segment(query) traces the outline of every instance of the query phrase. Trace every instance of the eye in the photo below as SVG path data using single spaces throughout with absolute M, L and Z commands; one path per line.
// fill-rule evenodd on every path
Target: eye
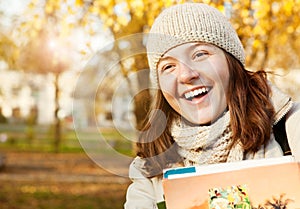
M 162 72 L 170 72 L 175 69 L 175 64 L 166 64 L 162 66 L 161 69 Z
M 208 57 L 209 56 L 209 52 L 205 51 L 196 51 L 198 52 L 194 53 L 193 58 L 192 56 L 193 60 L 202 60 Z

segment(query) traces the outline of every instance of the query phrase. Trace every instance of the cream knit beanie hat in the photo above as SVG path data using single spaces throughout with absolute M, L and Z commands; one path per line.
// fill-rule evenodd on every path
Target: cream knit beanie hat
M 158 87 L 157 66 L 160 58 L 169 50 L 179 45 L 190 42 L 203 42 L 213 44 L 223 49 L 231 54 L 244 65 L 245 61 L 244 49 L 236 32 L 230 23 L 220 11 L 208 5 L 200 3 L 187 3 L 183 4 L 179 4 L 168 8 L 159 15 L 154 22 L 148 36 L 147 45 L 147 53 L 150 70 L 150 74 L 152 82 L 155 87 Z

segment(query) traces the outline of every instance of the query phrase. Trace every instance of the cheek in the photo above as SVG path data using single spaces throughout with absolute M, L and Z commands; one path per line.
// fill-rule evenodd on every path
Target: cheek
M 229 71 L 228 66 L 226 61 L 224 59 L 224 61 L 219 63 L 219 66 L 218 66 L 214 76 L 215 77 L 215 81 L 219 83 L 220 88 L 224 89 L 223 90 L 223 92 L 227 93 L 228 89 L 229 81 Z
M 226 71 L 224 74 L 222 83 L 224 90 L 224 91 L 227 96 L 229 84 L 229 80 L 230 76 L 229 77 L 229 72 L 228 67 Z
M 175 95 L 172 95 L 166 92 L 163 92 L 163 94 L 168 103 L 174 110 L 180 114 L 181 114 L 180 108 L 181 110 L 178 100 L 173 96 Z
M 167 76 L 159 76 L 159 83 L 161 91 L 162 91 L 165 98 L 172 108 L 176 110 L 178 109 L 178 103 L 176 98 L 177 98 L 177 81 L 175 76 L 169 75 Z
M 165 93 L 168 94 L 175 96 L 176 92 L 177 84 L 176 76 L 172 75 L 168 75 L 166 76 L 160 76 L 158 77 L 160 89 Z
M 229 75 L 228 70 L 226 74 L 225 72 L 222 76 L 221 74 L 221 81 L 220 79 L 221 83 L 221 84 L 225 94 L 227 94 L 228 90 L 229 82 Z

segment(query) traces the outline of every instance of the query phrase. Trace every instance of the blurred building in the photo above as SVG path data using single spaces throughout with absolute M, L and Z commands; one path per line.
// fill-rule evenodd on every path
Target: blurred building
M 69 127 L 73 128 L 73 121 L 78 128 L 96 127 L 94 126 L 102 127 L 109 126 L 127 129 L 133 128 L 135 123 L 135 118 L 133 112 L 134 104 L 133 99 L 136 79 L 134 74 L 125 79 L 118 71 L 118 69 L 113 70 L 104 75 L 98 74 L 97 68 L 92 68 L 81 74 L 72 71 L 68 71 L 62 74 L 60 78 L 60 106 L 59 117 L 64 120 Z M 29 118 L 39 124 L 51 124 L 54 120 L 54 78 L 50 75 L 28 74 L 18 71 L 12 71 L 0 70 L 0 106 L 2 121 L 13 123 L 19 123 L 28 122 Z M 274 75 L 270 74 L 270 79 L 281 89 L 285 92 L 291 95 L 294 100 L 300 101 L 300 95 L 298 92 L 300 85 L 300 69 L 287 71 L 279 70 Z
M 80 127 L 85 128 L 91 126 L 118 126 L 126 128 L 132 123 L 134 123 L 134 118 L 132 114 L 132 99 L 129 93 L 128 86 L 124 83 L 114 91 L 112 86 L 106 93 L 104 88 L 100 86 L 101 80 L 97 82 L 93 85 L 89 79 L 87 83 L 78 83 L 79 74 L 71 71 L 65 71 L 60 78 L 60 96 L 59 105 L 60 103 L 59 117 L 64 120 L 71 129 L 75 120 Z M 0 70 L 0 105 L 2 116 L 10 123 L 22 123 L 28 121 L 28 117 L 34 120 L 39 124 L 51 124 L 54 120 L 54 91 L 54 77 L 51 75 L 27 74 L 23 72 L 15 71 Z M 114 78 L 118 84 L 122 84 L 122 75 L 114 76 Z M 80 90 L 84 90 L 85 94 L 77 94 L 73 91 Z M 77 95 L 76 99 L 73 95 Z M 91 75 L 94 77 L 98 75 Z

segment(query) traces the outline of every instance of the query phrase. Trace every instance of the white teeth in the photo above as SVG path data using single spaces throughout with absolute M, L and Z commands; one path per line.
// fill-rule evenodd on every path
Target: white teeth
M 196 96 L 197 96 L 206 92 L 208 92 L 208 89 L 206 87 L 202 87 L 202 88 L 194 90 L 195 91 L 191 91 L 184 94 L 185 98 L 187 99 L 191 99 Z

